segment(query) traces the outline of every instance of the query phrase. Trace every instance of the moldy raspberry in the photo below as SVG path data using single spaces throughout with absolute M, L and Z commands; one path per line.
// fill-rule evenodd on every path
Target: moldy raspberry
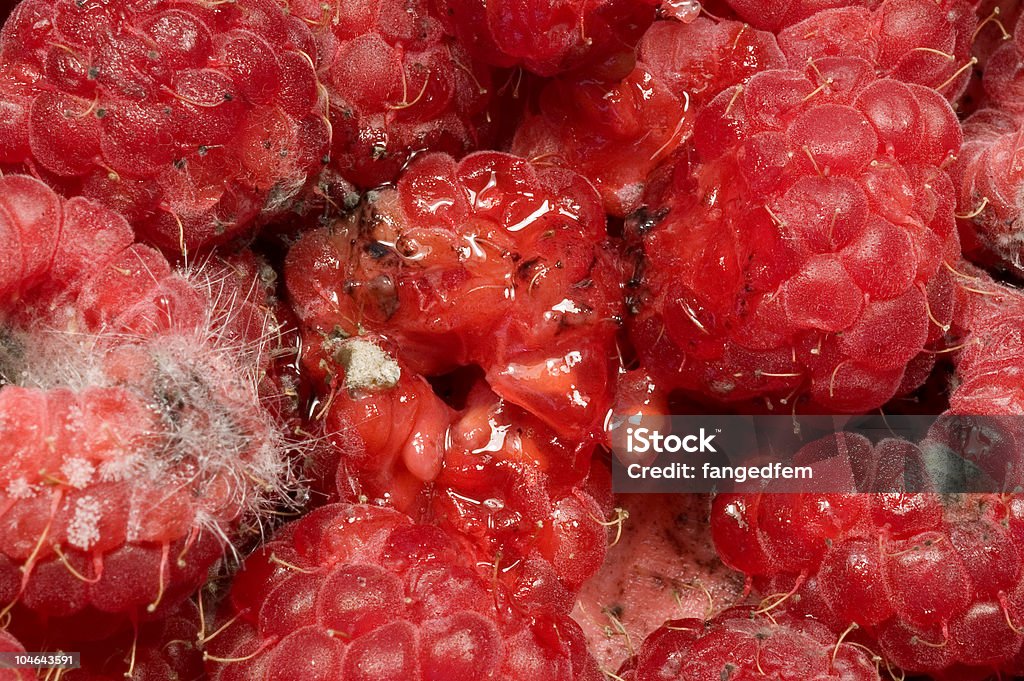
M 398 359 L 416 373 L 434 377 L 464 366 L 479 365 L 492 389 L 502 398 L 527 410 L 565 438 L 603 438 L 603 420 L 612 396 L 617 362 L 615 336 L 621 322 L 620 277 L 615 254 L 608 242 L 600 199 L 590 183 L 568 170 L 535 167 L 520 158 L 496 152 L 478 152 L 458 162 L 443 153 L 418 156 L 393 187 L 371 193 L 359 211 L 348 220 L 305 235 L 290 251 L 284 272 L 290 299 L 303 325 L 307 346 L 314 355 L 327 343 L 369 331 L 383 335 L 398 348 Z
M 427 381 L 393 359 L 391 346 L 382 338 L 364 335 L 336 343 L 337 375 L 323 403 L 322 424 L 333 450 L 338 499 L 361 498 L 391 507 L 459 533 L 474 550 L 479 563 L 494 565 L 499 579 L 523 599 L 563 602 L 567 611 L 573 595 L 602 564 L 608 533 L 602 519 L 611 513 L 609 479 L 601 463 L 592 463 L 596 442 L 582 443 L 560 436 L 541 420 L 495 395 L 483 380 L 473 380 L 458 410 L 444 403 Z
M 64 200 L 39 181 L 22 175 L 0 178 L 0 263 L 0 547 L 0 607 L 14 619 L 44 622 L 50 641 L 103 636 L 108 628 L 164 613 L 186 597 L 206 578 L 207 569 L 223 555 L 229 541 L 253 529 L 270 503 L 279 503 L 290 479 L 284 455 L 285 439 L 276 417 L 262 405 L 263 376 L 269 369 L 277 331 L 260 282 L 234 275 L 237 269 L 215 262 L 183 273 L 173 270 L 157 251 L 133 242 L 130 226 L 120 216 L 82 197 Z

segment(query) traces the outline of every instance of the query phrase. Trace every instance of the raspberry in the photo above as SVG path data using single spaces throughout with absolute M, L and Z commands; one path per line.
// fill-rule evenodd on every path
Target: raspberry
M 338 460 L 337 492 L 340 498 L 363 497 L 432 521 L 461 535 L 474 546 L 480 563 L 491 563 L 521 599 L 571 602 L 571 596 L 599 568 L 604 557 L 607 532 L 600 519 L 609 511 L 607 474 L 590 466 L 595 443 L 586 445 L 558 437 L 546 424 L 515 406 L 502 401 L 480 380 L 470 387 L 461 411 L 456 411 L 443 402 L 424 379 L 393 359 L 384 349 L 385 341 L 362 336 L 339 342 L 334 354 L 343 372 L 326 404 L 324 423 Z
M 250 557 L 235 580 L 220 618 L 226 623 L 218 635 L 208 637 L 207 665 L 212 681 L 248 678 L 293 678 L 349 681 L 392 678 L 446 680 L 481 678 L 481 673 L 506 678 L 598 681 L 602 676 L 587 652 L 578 625 L 559 613 L 524 614 L 500 587 L 482 576 L 460 548 L 458 539 L 433 526 L 419 525 L 396 511 L 366 506 L 332 505 L 317 510 L 288 526 Z
M 860 57 L 866 59 L 882 74 L 891 78 L 932 88 L 954 101 L 964 92 L 976 60 L 971 55 L 971 44 L 979 21 L 972 7 L 966 0 L 885 0 L 872 10 L 858 2 L 829 3 L 847 5 L 821 11 L 778 32 L 779 44 L 794 68 L 826 56 Z
M 861 648 L 836 638 L 826 627 L 812 620 L 777 614 L 765 617 L 748 608 L 727 609 L 710 620 L 686 619 L 670 621 L 646 639 L 637 656 L 618 673 L 626 681 L 654 681 L 664 679 L 753 679 L 763 677 L 784 681 L 813 680 L 871 681 L 881 679 L 870 656 Z
M 358 186 L 366 188 L 393 181 L 415 151 L 438 150 L 460 156 L 489 142 L 495 126 L 492 121 L 494 92 L 491 69 L 476 62 L 445 29 L 441 15 L 425 0 L 376 0 L 358 3 L 344 2 L 329 4 L 305 0 L 289 3 L 290 11 L 311 25 L 318 47 L 317 73 L 328 93 L 332 131 L 332 167 Z
M 521 583 L 523 591 L 534 591 L 530 572 L 553 572 L 559 582 L 574 594 L 600 567 L 605 554 L 608 531 L 601 521 L 611 510 L 608 473 L 600 463 L 592 462 L 595 444 L 582 444 L 559 436 L 538 418 L 501 399 L 480 383 L 470 393 L 466 407 L 445 433 L 450 442 L 441 470 L 435 482 L 432 509 L 439 523 L 448 525 L 477 543 L 484 558 Z
M 953 222 L 951 181 L 940 167 L 960 146 L 960 129 L 949 105 L 931 89 L 875 77 L 870 64 L 857 58 L 823 58 L 807 65 L 807 71 L 769 70 L 719 94 L 696 118 L 693 152 L 648 190 L 648 204 L 629 221 L 630 233 L 643 238 L 642 286 L 634 303 L 632 337 L 645 366 L 665 389 L 679 388 L 697 396 L 723 402 L 773 401 L 841 412 L 866 412 L 913 388 L 924 376 L 906 369 L 919 356 L 930 362 L 925 346 L 944 337 L 952 310 L 951 273 L 940 263 L 958 260 L 959 249 Z
M 371 193 L 366 203 L 347 221 L 307 234 L 291 249 L 284 269 L 290 300 L 303 324 L 308 346 L 316 354 L 326 340 L 353 337 L 366 330 L 385 336 L 399 348 L 398 359 L 418 375 L 435 376 L 466 366 L 480 366 L 494 392 L 544 421 L 561 436 L 580 439 L 603 437 L 603 419 L 610 403 L 616 362 L 615 336 L 621 317 L 619 270 L 606 236 L 600 199 L 589 182 L 562 169 L 537 169 L 521 159 L 495 152 L 479 152 L 458 162 L 443 153 L 418 156 L 394 187 Z M 308 366 L 318 366 L 317 359 L 307 359 Z
M 720 495 L 713 500 L 712 533 L 722 559 L 772 595 L 766 600 L 773 605 L 792 598 L 792 608 L 815 615 L 839 633 L 854 623 L 860 627 L 856 637 L 880 652 L 892 664 L 910 672 L 942 675 L 946 678 L 981 678 L 993 674 L 1018 674 L 1024 671 L 1024 632 L 1017 624 L 1024 615 L 1024 573 L 1017 555 L 1024 551 L 1024 498 L 1017 494 L 956 494 L 891 493 L 885 494 Z M 1001 456 L 1016 466 L 1022 437 L 1015 419 L 992 420 L 993 415 L 1019 415 L 1024 405 L 1018 376 L 1024 327 L 1024 297 L 1018 291 L 1000 286 L 962 262 L 955 271 L 960 285 L 954 325 L 967 336 L 956 358 L 956 383 L 949 397 L 949 413 L 989 416 L 985 466 L 1002 467 Z M 873 445 L 861 436 L 842 435 L 813 443 L 805 448 L 810 456 L 843 451 L 856 459 L 862 471 L 871 471 L 891 458 L 895 446 L 905 455 L 924 460 L 942 448 L 950 434 L 939 421 L 921 445 L 887 439 Z
M 509 67 L 520 65 L 541 76 L 549 76 L 574 68 L 597 63 L 603 59 L 629 50 L 654 18 L 658 0 L 596 0 L 590 3 L 574 0 L 436 0 L 443 15 L 447 17 L 455 34 L 476 58 L 496 66 Z
M 895 493 L 842 495 L 798 494 L 720 495 L 714 499 L 711 524 L 716 546 L 725 563 L 747 574 L 767 594 L 768 610 L 786 601 L 827 623 L 837 633 L 857 625 L 857 638 L 881 654 L 894 666 L 912 673 L 951 673 L 952 669 L 968 668 L 979 677 L 994 673 L 1019 673 L 1024 634 L 1016 624 L 1024 614 L 1024 573 L 1017 555 L 1024 549 L 1021 497 L 1013 495 L 952 495 Z M 923 457 L 938 443 L 926 440 L 919 449 L 910 443 L 885 440 L 874 446 L 861 436 L 842 435 L 807 445 L 812 450 L 831 453 L 843 448 L 867 465 L 870 460 L 885 461 L 887 447 L 910 447 L 912 456 Z
M 220 4 L 162 1 L 144 5 L 121 2 L 93 6 L 69 1 L 32 0 L 21 3 L 0 32 L 0 110 L 7 112 L 0 120 L 0 164 L 26 168 L 41 174 L 67 194 L 94 198 L 126 215 L 141 237 L 167 250 L 190 249 L 245 233 L 260 218 L 285 206 L 319 170 L 330 135 L 311 62 L 314 50 L 311 36 L 300 18 L 288 17 L 273 0 L 246 0 Z
M 528 158 L 568 167 L 588 177 L 601 192 L 608 212 L 621 217 L 638 209 L 648 175 L 691 135 L 693 113 L 725 88 L 743 82 L 756 71 L 787 65 L 772 35 L 736 22 L 699 18 L 687 25 L 674 21 L 657 21 L 646 31 L 638 46 L 635 66 L 624 78 L 611 80 L 595 78 L 592 73 L 562 77 L 547 84 L 540 96 L 539 113 L 525 118 L 513 142 L 513 151 Z
M 41 182 L 21 175 L 0 178 L 0 237 L 5 245 L 0 285 L 0 521 L 0 603 L 16 618 L 42 618 L 53 641 L 63 636 L 102 636 L 108 626 L 169 610 L 204 581 L 207 569 L 223 554 L 223 540 L 243 534 L 270 502 L 277 503 L 287 480 L 283 436 L 275 419 L 261 404 L 261 373 L 268 371 L 274 324 L 261 283 L 238 273 L 245 267 L 214 262 L 185 274 L 174 271 L 157 251 L 132 243 L 131 229 L 123 218 L 84 198 L 62 200 Z

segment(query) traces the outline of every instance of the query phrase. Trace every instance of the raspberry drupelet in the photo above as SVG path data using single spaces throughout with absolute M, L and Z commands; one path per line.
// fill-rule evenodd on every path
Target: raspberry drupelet
M 16 669 L 8 669 L 0 668 L 0 681 L 36 681 L 38 677 L 33 670 L 24 668 Z M 25 649 L 21 643 L 5 629 L 0 629 L 0 652 L 9 653 L 24 653 Z
M 335 504 L 323 507 L 286 526 L 245 562 L 219 615 L 217 633 L 207 636 L 206 659 L 212 681 L 251 679 L 291 679 L 343 681 L 513 679 L 546 679 L 552 681 L 598 681 L 603 677 L 588 652 L 579 626 L 561 612 L 524 612 L 513 597 L 469 560 L 458 538 L 435 526 L 416 524 L 398 511 L 362 505 Z
M 321 169 L 331 133 L 313 65 L 317 53 L 309 30 L 299 18 L 288 16 L 274 0 L 242 0 L 226 3 L 167 0 L 149 3 L 28 0 L 21 3 L 0 31 L 0 140 L 0 166 L 31 171 L 67 194 L 90 197 L 125 214 L 140 238 L 169 251 L 188 250 L 250 232 L 254 224 L 286 206 Z
M 918 385 L 926 372 L 915 370 L 932 362 L 928 347 L 945 337 L 952 311 L 952 273 L 942 264 L 959 260 L 959 246 L 953 218 L 953 187 L 943 167 L 960 146 L 960 128 L 948 103 L 931 89 L 876 77 L 872 66 L 862 59 L 836 57 L 810 61 L 804 70 L 767 70 L 717 95 L 697 117 L 692 148 L 649 189 L 646 204 L 627 223 L 631 235 L 642 241 L 644 255 L 632 300 L 631 336 L 645 366 L 664 389 L 681 389 L 698 398 L 724 403 L 762 401 L 769 410 L 777 405 L 844 412 L 865 412 Z
M 264 404 L 265 379 L 278 336 L 262 283 L 243 275 L 246 267 L 215 261 L 187 272 L 176 272 L 156 250 L 133 242 L 132 230 L 122 217 L 82 197 L 63 200 L 37 179 L 6 175 L 0 183 L 0 352 L 0 608 L 13 616 L 13 627 L 45 627 L 51 641 L 103 636 L 110 629 L 169 611 L 206 579 L 206 570 L 224 554 L 227 542 L 252 529 L 271 503 L 279 503 L 290 478 L 285 457 L 286 443 L 277 418 Z

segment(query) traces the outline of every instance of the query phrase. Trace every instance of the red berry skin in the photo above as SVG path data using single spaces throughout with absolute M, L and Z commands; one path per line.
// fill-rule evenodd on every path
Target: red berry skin
M 957 414 L 1010 417 L 998 421 L 1006 434 L 1018 443 L 1024 442 L 1024 435 L 1014 420 L 1024 405 L 1024 391 L 1020 385 L 1021 340 L 1024 335 L 1024 294 L 1018 288 L 995 282 L 989 274 L 966 262 L 959 262 L 957 267 L 959 285 L 954 328 L 964 339 L 955 357 L 956 371 L 949 398 L 949 412 Z
M 0 144 L 0 165 L 32 170 L 69 195 L 86 195 L 124 213 L 142 239 L 170 251 L 196 248 L 249 232 L 263 212 L 280 211 L 320 169 L 330 136 L 309 51 L 315 52 L 307 27 L 270 0 L 256 0 L 213 6 L 191 3 L 180 6 L 161 1 L 144 7 L 121 3 L 86 8 L 69 1 L 53 3 L 36 0 L 21 3 L 0 31 L 0 63 L 4 64 L 0 95 L 5 143 Z
M 807 66 L 807 71 L 769 70 L 755 74 L 745 85 L 724 90 L 697 115 L 692 152 L 648 186 L 647 206 L 630 220 L 629 233 L 644 245 L 644 280 L 638 295 L 631 333 L 644 365 L 666 389 L 680 388 L 706 401 L 742 403 L 767 400 L 762 409 L 798 402 L 810 409 L 857 413 L 878 407 L 902 389 L 907 366 L 944 335 L 952 311 L 951 274 L 941 263 L 956 260 L 959 247 L 953 224 L 951 182 L 940 166 L 960 145 L 959 127 L 950 108 L 933 90 L 875 77 L 869 63 L 855 58 L 829 58 Z M 911 145 L 908 138 L 919 125 L 928 129 L 927 144 Z M 819 294 L 823 288 L 833 292 L 826 305 Z
M 586 648 L 579 627 L 562 613 L 525 614 L 499 586 L 486 579 L 460 548 L 459 539 L 434 526 L 416 524 L 396 511 L 368 506 L 330 505 L 316 510 L 285 527 L 246 561 L 217 620 L 230 625 L 207 645 L 207 668 L 213 681 L 232 679 L 320 678 L 341 681 L 390 678 L 415 679 L 536 678 L 596 681 L 602 677 Z
M 272 370 L 267 353 L 268 331 L 275 323 L 258 278 L 245 276 L 246 263 L 211 262 L 187 275 L 174 270 L 156 250 L 134 243 L 130 226 L 118 215 L 84 198 L 62 199 L 38 180 L 10 174 L 0 179 L 0 229 L 4 243 L 5 272 L 0 277 L 0 375 L 0 555 L 0 595 L 16 626 L 45 621 L 50 644 L 104 635 L 115 627 L 166 613 L 199 586 L 241 524 L 254 517 L 267 493 L 246 480 L 256 476 L 278 492 L 284 485 L 283 441 L 276 418 L 259 401 L 267 386 L 259 376 Z
M 186 601 L 159 620 L 142 624 L 136 632 L 130 628 L 106 639 L 83 648 L 80 653 L 81 667 L 64 672 L 66 681 L 110 681 L 128 676 L 139 681 L 196 680 L 206 678 L 198 639 L 211 631 L 201 631 L 200 611 L 193 601 Z M 41 632 L 37 630 L 35 635 L 40 636 Z
M 375 192 L 348 222 L 307 234 L 291 249 L 284 271 L 290 299 L 314 348 L 330 337 L 352 337 L 366 330 L 384 336 L 398 347 L 398 359 L 415 373 L 433 377 L 463 366 L 479 365 L 495 393 L 539 418 L 563 436 L 581 440 L 603 438 L 603 419 L 611 400 L 616 362 L 615 333 L 622 314 L 618 264 L 606 235 L 600 199 L 590 184 L 571 172 L 555 168 L 539 169 L 508 154 L 481 151 L 458 162 L 444 154 L 418 156 L 393 188 Z
M 636 657 L 627 663 L 619 673 L 625 681 L 653 681 L 661 679 L 754 679 L 766 676 L 783 681 L 841 679 L 845 681 L 872 681 L 880 678 L 875 664 L 863 649 L 841 641 L 823 625 L 810 619 L 802 619 L 783 613 L 773 613 L 770 618 L 747 608 L 728 608 L 707 621 L 688 619 L 670 621 L 648 636 Z

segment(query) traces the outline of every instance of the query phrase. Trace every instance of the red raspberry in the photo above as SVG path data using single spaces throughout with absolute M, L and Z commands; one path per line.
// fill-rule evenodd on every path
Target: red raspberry
M 894 494 L 719 495 L 713 503 L 712 532 L 722 559 L 769 593 L 769 604 L 792 598 L 793 607 L 817 616 L 839 633 L 855 622 L 861 630 L 855 635 L 881 653 L 893 666 L 952 679 L 989 677 L 992 673 L 1019 674 L 1024 670 L 1024 568 L 1017 555 L 1024 555 L 1024 499 L 1020 495 L 980 494 Z M 951 414 L 1018 415 L 1024 410 L 1020 376 L 1021 339 L 1024 334 L 1024 294 L 996 284 L 963 262 L 955 269 L 959 290 L 955 327 L 967 335 L 956 358 L 956 382 L 948 401 Z M 868 471 L 890 459 L 896 447 L 902 456 L 924 458 L 944 441 L 944 431 L 938 424 L 920 446 L 888 439 L 873 445 L 861 436 L 844 435 L 808 444 L 807 455 L 830 454 L 842 449 Z M 1003 454 L 1018 469 L 1021 434 L 1015 419 L 997 421 L 1007 429 L 996 435 L 996 421 L 989 421 L 988 466 Z
M 767 678 L 779 681 L 827 681 L 878 681 L 880 677 L 875 664 L 864 649 L 838 639 L 824 625 L 809 619 L 801 619 L 783 614 L 761 615 L 751 609 L 738 607 L 726 610 L 709 620 L 685 619 L 670 621 L 647 638 L 639 652 L 619 673 L 623 681 L 657 681 L 671 679 L 712 679 L 725 681 Z
M 20 4 L 0 33 L 0 111 L 0 164 L 27 168 L 44 175 L 67 194 L 91 197 L 126 214 L 140 236 L 166 249 L 193 248 L 246 232 L 262 214 L 279 210 L 320 170 L 330 134 L 311 61 L 315 56 L 311 35 L 300 19 L 287 16 L 273 0 L 243 0 L 227 3 L 161 0 L 143 5 L 122 0 L 98 5 L 68 1 L 28 0 Z
M 245 531 L 270 501 L 276 504 L 287 476 L 283 437 L 276 419 L 261 405 L 262 374 L 268 371 L 275 327 L 261 283 L 235 273 L 245 269 L 217 262 L 184 274 L 174 271 L 157 251 L 132 243 L 131 229 L 121 217 L 83 198 L 62 200 L 41 182 L 20 175 L 0 178 L 0 340 L 0 606 L 18 618 L 42 618 L 51 638 L 103 635 L 106 626 L 168 610 L 194 590 L 224 550 L 223 540 Z
M 289 3 L 290 11 L 310 24 L 318 45 L 317 73 L 328 94 L 332 132 L 332 167 L 360 187 L 368 188 L 394 180 L 413 154 L 427 149 L 445 151 L 458 156 L 486 145 L 495 126 L 491 114 L 498 115 L 490 103 L 494 98 L 491 69 L 481 65 L 445 30 L 443 19 L 427 0 L 380 0 L 326 3 L 312 0 Z
M 596 63 L 610 56 L 629 51 L 654 18 L 658 0 L 435 0 L 442 15 L 447 17 L 454 32 L 474 57 L 496 66 L 509 67 L 520 65 L 541 76 L 549 76 L 574 68 Z
M 907 372 L 908 365 L 947 330 L 952 304 L 951 273 L 941 262 L 958 260 L 959 250 L 953 223 L 951 181 L 939 167 L 960 147 L 960 128 L 947 102 L 930 89 L 875 77 L 873 67 L 858 58 L 823 58 L 807 65 L 807 71 L 768 70 L 754 75 L 747 84 L 722 91 L 698 116 L 690 159 L 683 158 L 661 187 L 652 184 L 648 205 L 630 220 L 631 232 L 644 238 L 643 284 L 631 333 L 644 365 L 666 389 L 677 388 L 718 401 L 779 400 L 783 405 L 802 398 L 814 409 L 860 412 L 873 409 L 924 380 L 923 372 Z
M 482 576 L 453 536 L 434 526 L 418 525 L 396 511 L 366 506 L 332 505 L 317 510 L 287 526 L 249 558 L 235 580 L 221 616 L 225 628 L 207 639 L 207 665 L 213 681 L 260 678 L 347 681 L 395 679 L 453 681 L 491 675 L 495 678 L 600 681 L 601 675 L 588 653 L 578 626 L 563 614 L 525 614 L 499 585 Z
M 608 212 L 621 217 L 638 209 L 648 175 L 691 135 L 694 112 L 726 87 L 744 82 L 758 70 L 786 67 L 786 62 L 772 35 L 737 22 L 697 19 L 688 25 L 674 21 L 657 21 L 647 30 L 638 46 L 635 66 L 625 77 L 601 78 L 590 72 L 562 77 L 549 83 L 540 94 L 539 113 L 525 118 L 513 141 L 513 151 L 540 163 L 552 163 L 575 170 L 590 179 L 601 192 Z
M 886 658 L 892 666 L 914 673 L 947 673 L 952 678 L 986 677 L 993 673 L 1020 673 L 1024 632 L 1018 625 L 1024 617 L 1024 572 L 1019 556 L 1024 550 L 1024 505 L 1020 496 L 988 495 L 887 494 L 726 494 L 714 498 L 712 528 L 716 546 L 725 563 L 749 575 L 765 594 L 768 609 L 784 601 L 826 622 L 837 634 L 857 624 L 856 637 Z M 874 446 L 862 436 L 843 435 L 807 445 L 816 453 L 832 454 L 841 448 L 861 462 L 886 460 L 888 448 L 898 447 L 917 457 L 937 443 L 926 440 L 920 448 L 904 441 L 885 440 Z M 971 668 L 971 675 L 956 676 L 951 670 Z
M 830 56 L 861 57 L 867 60 L 884 76 L 933 88 L 954 102 L 965 91 L 975 60 L 971 55 L 972 42 L 978 22 L 974 9 L 966 0 L 884 0 L 880 2 L 827 2 L 841 7 L 823 10 L 779 32 L 779 44 L 793 67 L 801 67 L 808 61 Z
M 338 342 L 334 354 L 340 371 L 331 396 L 326 398 L 324 426 L 335 449 L 338 493 L 341 499 L 362 497 L 435 522 L 456 532 L 475 547 L 479 562 L 494 565 L 500 576 L 523 599 L 561 601 L 570 608 L 572 595 L 599 568 L 604 557 L 607 532 L 601 521 L 610 509 L 607 474 L 590 467 L 595 446 L 561 438 L 539 419 L 498 398 L 481 380 L 469 389 L 462 409 L 457 412 L 443 402 L 425 380 L 391 358 L 384 340 L 363 336 Z
M 495 393 L 542 419 L 561 436 L 579 439 L 603 437 L 603 419 L 610 403 L 617 360 L 615 337 L 621 318 L 619 270 L 606 236 L 601 202 L 592 186 L 576 174 L 560 169 L 537 169 L 519 158 L 495 152 L 480 152 L 457 162 L 445 154 L 418 156 L 394 187 L 374 192 L 350 220 L 303 236 L 289 254 L 285 269 L 287 289 L 314 354 L 326 339 L 352 337 L 367 330 L 384 335 L 400 349 L 398 359 L 420 375 L 435 376 L 469 364 L 481 367 Z

